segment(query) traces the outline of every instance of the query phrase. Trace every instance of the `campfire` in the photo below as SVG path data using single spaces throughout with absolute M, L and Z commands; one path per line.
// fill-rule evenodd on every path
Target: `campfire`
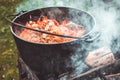
M 117 70 L 110 70 L 113 65 L 115 67 L 119 61 L 120 60 L 117 61 L 114 56 L 112 50 L 104 48 L 101 49 L 101 48 L 97 50 L 93 48 L 95 51 L 88 52 L 91 44 L 94 44 L 91 42 L 98 42 L 100 41 L 98 35 L 96 38 L 96 34 L 93 30 L 94 25 L 95 27 L 95 22 L 93 17 L 88 13 L 83 11 L 72 8 L 62 7 L 49 7 L 47 8 L 43 8 L 30 11 L 21 14 L 14 19 L 12 24 L 11 31 L 13 35 L 19 51 L 19 58 L 20 76 L 23 78 L 27 77 L 31 80 L 39 80 L 37 79 L 44 80 L 80 80 L 86 80 L 96 78 L 100 78 L 101 80 L 105 80 L 110 77 L 111 77 L 112 74 L 116 75 L 117 74 L 113 72 Z M 79 37 L 78 39 L 68 38 L 43 33 L 36 31 L 35 30 L 40 30 L 54 34 L 64 35 L 69 36 Z M 15 24 L 15 23 L 22 24 L 23 26 Z M 34 29 L 34 30 L 27 29 L 25 28 L 29 28 Z M 32 77 L 28 77 L 29 73 Z M 87 53 L 89 53 L 88 57 L 87 55 L 86 57 Z M 103 62 L 105 60 L 108 62 Z

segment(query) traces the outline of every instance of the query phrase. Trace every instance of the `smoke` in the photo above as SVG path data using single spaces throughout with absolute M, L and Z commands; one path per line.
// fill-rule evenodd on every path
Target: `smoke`
M 76 8 L 81 10 L 86 11 L 94 16 L 96 21 L 96 24 L 94 28 L 94 31 L 97 31 L 101 33 L 100 40 L 100 42 L 95 45 L 102 46 L 111 46 L 112 40 L 119 37 L 119 33 L 120 27 L 118 27 L 120 23 L 119 24 L 120 15 L 119 17 L 120 10 L 119 12 L 120 8 L 120 4 L 119 0 L 98 0 L 100 1 L 94 0 L 58 0 L 60 1 L 54 0 L 37 0 L 31 1 L 33 0 L 29 0 L 25 2 L 24 2 L 17 7 L 16 12 L 20 12 L 22 10 L 31 10 L 44 7 L 57 6 L 63 6 Z
M 100 47 L 106 46 L 112 49 L 112 50 L 115 54 L 118 51 L 120 51 L 120 14 L 120 1 L 118 0 L 58 0 L 60 1 L 56 0 L 29 0 L 25 2 L 24 2 L 17 7 L 16 12 L 18 12 L 22 10 L 30 10 L 44 7 L 57 6 L 71 7 L 76 8 L 81 10 L 86 11 L 94 16 L 95 20 L 96 20 L 96 24 L 93 30 L 94 31 L 99 32 L 101 34 L 98 41 L 91 42 L 89 46 L 87 47 L 84 45 L 81 46 L 71 58 L 73 64 L 72 65 L 74 68 L 75 66 L 75 71 L 73 73 L 75 77 L 77 75 L 84 71 L 83 70 L 87 66 L 79 59 L 84 56 L 82 55 L 80 55 L 79 51 L 82 51 L 87 50 L 87 53 L 85 54 L 86 56 L 88 52 Z

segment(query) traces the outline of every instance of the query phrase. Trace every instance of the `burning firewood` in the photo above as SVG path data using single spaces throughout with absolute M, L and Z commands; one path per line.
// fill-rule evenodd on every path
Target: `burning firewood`
M 108 79 L 109 78 L 119 77 L 120 80 L 120 73 L 116 73 L 118 74 L 112 74 L 104 76 Z
M 93 80 L 93 78 L 97 78 L 100 77 L 100 79 L 98 80 L 109 80 L 110 78 L 114 78 L 111 80 L 116 80 L 116 77 L 119 78 L 118 80 L 120 79 L 120 74 L 117 72 L 120 72 L 119 70 L 120 64 L 120 59 L 118 60 L 116 60 L 113 62 L 99 66 L 91 69 L 77 76 L 70 79 L 68 80 L 85 80 L 90 79 L 88 80 Z
M 105 47 L 101 47 L 103 48 L 100 48 L 96 50 L 89 52 L 89 53 L 85 61 L 87 64 L 93 67 L 98 67 L 96 66 L 104 65 L 108 63 L 114 62 L 115 60 L 115 58 L 112 52 L 109 48 Z

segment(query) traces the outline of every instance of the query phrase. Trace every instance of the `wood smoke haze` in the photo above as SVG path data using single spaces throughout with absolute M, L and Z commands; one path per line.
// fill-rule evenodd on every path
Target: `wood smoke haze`
M 57 6 L 63 6 L 76 8 L 81 10 L 86 11 L 95 17 L 96 23 L 95 28 L 94 26 L 94 31 L 97 31 L 101 33 L 100 42 L 95 45 L 102 46 L 106 46 L 110 47 L 113 40 L 114 39 L 119 37 L 119 33 L 120 27 L 117 26 L 120 26 L 119 20 L 120 18 L 119 13 L 120 13 L 119 9 L 120 11 L 120 4 L 119 0 L 98 0 L 100 1 L 94 0 L 59 0 L 61 1 L 53 0 L 36 0 L 33 2 L 32 0 L 28 0 L 28 1 L 22 3 L 17 7 L 16 12 L 18 12 L 22 10 L 30 10 L 44 7 Z
M 72 66 L 75 67 L 75 71 L 73 73 L 74 75 L 72 76 L 75 76 L 82 72 L 86 66 L 80 59 L 84 55 L 79 55 L 82 53 L 77 53 L 81 50 L 87 49 L 85 50 L 90 51 L 91 51 L 97 48 L 101 47 L 106 46 L 112 49 L 112 50 L 115 54 L 118 51 L 120 51 L 120 20 L 120 1 L 118 0 L 58 0 L 37 0 L 31 1 L 33 0 L 29 0 L 25 2 L 24 2 L 17 7 L 16 12 L 18 12 L 22 10 L 30 10 L 38 8 L 54 6 L 63 6 L 76 8 L 81 10 L 86 11 L 92 15 L 93 15 L 96 21 L 96 24 L 93 30 L 101 33 L 101 36 L 99 37 L 99 41 L 95 41 L 91 43 L 90 44 L 86 49 L 86 46 L 82 45 L 71 58 L 72 62 Z

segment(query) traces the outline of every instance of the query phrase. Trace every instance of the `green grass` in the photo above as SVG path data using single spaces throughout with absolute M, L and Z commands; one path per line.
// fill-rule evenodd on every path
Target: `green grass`
M 0 0 L 0 80 L 19 80 L 19 76 L 18 78 L 19 74 L 18 69 L 16 65 L 17 65 L 17 59 L 18 55 L 17 54 L 17 50 L 15 45 L 14 40 L 11 34 L 10 30 L 10 26 L 11 24 L 7 21 L 6 21 L 4 17 L 9 14 L 14 14 L 16 10 L 16 6 L 21 2 L 24 0 Z

